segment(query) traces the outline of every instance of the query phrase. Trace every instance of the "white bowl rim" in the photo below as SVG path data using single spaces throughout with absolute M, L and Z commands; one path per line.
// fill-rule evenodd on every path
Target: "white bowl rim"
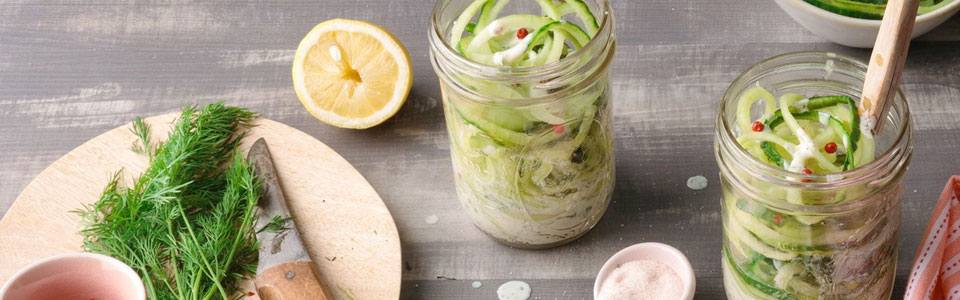
M 813 10 L 817 14 L 833 20 L 837 22 L 844 22 L 853 23 L 853 25 L 875 27 L 879 28 L 881 20 L 874 20 L 857 18 L 841 15 L 821 8 L 813 5 L 803 0 L 784 0 L 802 9 Z M 952 2 L 931 12 L 918 16 L 916 22 L 919 23 L 929 22 L 945 15 L 954 10 L 960 8 L 960 0 L 952 0 Z
M 50 256 L 33 262 L 22 268 L 11 276 L 7 280 L 0 289 L 0 297 L 5 297 L 12 283 L 25 274 L 41 265 L 49 263 L 54 261 L 73 258 L 98 260 L 112 265 L 126 276 L 138 283 L 134 287 L 136 293 L 141 296 L 135 300 L 146 300 L 145 288 L 139 275 L 128 265 L 110 256 L 94 253 L 78 252 L 76 253 L 68 253 Z
M 664 252 L 673 256 L 682 264 L 676 266 L 666 262 L 662 262 L 679 274 L 681 269 L 686 271 L 689 276 L 681 277 L 684 283 L 683 290 L 680 300 L 693 299 L 696 287 L 696 276 L 691 264 L 685 255 L 676 248 L 666 244 L 655 242 L 645 242 L 629 246 L 617 252 L 607 260 L 598 272 L 594 285 L 593 292 L 594 300 L 598 297 L 602 281 L 607 278 L 600 278 L 605 272 L 609 273 L 615 262 L 621 260 L 621 257 L 626 256 L 631 253 L 647 249 Z

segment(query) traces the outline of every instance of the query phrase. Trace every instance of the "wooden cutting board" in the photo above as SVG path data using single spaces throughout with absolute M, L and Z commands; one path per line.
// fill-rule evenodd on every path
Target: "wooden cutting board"
M 241 147 L 245 151 L 258 137 L 264 137 L 273 156 L 283 189 L 296 224 L 325 284 L 335 299 L 399 299 L 401 278 L 401 250 L 397 229 L 390 213 L 376 192 L 357 170 L 328 146 L 301 131 L 274 121 L 259 118 Z M 97 200 L 105 186 L 116 171 L 123 169 L 128 183 L 147 166 L 147 158 L 128 149 L 137 138 L 130 132 L 130 124 L 107 132 L 87 142 L 63 156 L 36 177 L 24 190 L 0 222 L 0 282 L 5 282 L 14 272 L 35 260 L 62 253 L 81 251 L 80 218 L 71 211 Z M 157 140 L 165 139 L 171 123 L 179 114 L 173 113 L 145 119 Z M 246 282 L 244 291 L 254 291 L 253 284 Z M 260 299 L 256 295 L 242 299 Z

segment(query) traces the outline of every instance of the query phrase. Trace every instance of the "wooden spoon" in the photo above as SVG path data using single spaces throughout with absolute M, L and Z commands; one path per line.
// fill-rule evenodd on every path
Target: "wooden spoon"
M 878 133 L 883 125 L 884 117 L 892 103 L 889 99 L 893 97 L 899 83 L 909 46 L 913 29 L 917 15 L 919 0 L 889 0 L 886 5 L 878 36 L 869 61 L 859 109 L 864 121 L 865 128 L 872 128 L 872 133 Z

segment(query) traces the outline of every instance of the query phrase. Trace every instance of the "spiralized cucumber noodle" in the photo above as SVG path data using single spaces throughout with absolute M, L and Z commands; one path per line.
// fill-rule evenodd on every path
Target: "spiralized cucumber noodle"
M 455 22 L 451 31 L 449 41 L 464 56 L 474 61 L 495 66 L 529 67 L 543 65 L 558 61 L 568 54 L 586 45 L 599 30 L 596 19 L 582 0 L 560 1 L 558 5 L 552 0 L 536 0 L 545 16 L 526 14 L 514 14 L 497 18 L 510 0 L 478 0 L 470 4 Z M 576 14 L 584 25 L 585 30 L 579 26 L 562 18 L 569 14 Z M 522 29 L 528 32 L 524 35 L 516 35 Z M 474 24 L 470 22 L 479 13 Z M 473 34 L 464 37 L 467 32 Z
M 754 87 L 744 92 L 737 105 L 737 126 L 741 133 L 737 140 L 746 149 L 755 156 L 772 164 L 793 172 L 803 172 L 809 174 L 826 174 L 846 171 L 874 160 L 875 156 L 875 144 L 871 135 L 862 133 L 858 112 L 855 102 L 847 96 L 831 96 L 807 97 L 797 94 L 785 94 L 777 101 L 771 93 L 760 87 Z M 750 112 L 755 102 L 763 102 L 764 119 L 751 123 Z M 831 143 L 837 146 L 833 152 L 828 152 L 827 147 Z M 756 123 L 764 125 L 757 128 Z
M 481 103 L 445 92 L 445 110 L 459 197 L 478 227 L 500 241 L 521 246 L 547 245 L 567 241 L 580 235 L 594 226 L 608 205 L 613 185 L 613 157 L 610 114 L 606 80 L 559 100 L 525 105 L 512 105 L 509 100 L 535 98 L 551 93 L 538 82 L 499 82 L 453 76 L 458 83 L 492 98 L 503 99 L 503 103 Z M 476 62 L 492 66 L 518 68 L 539 66 L 557 62 L 589 43 L 599 28 L 588 6 L 580 0 L 559 1 L 537 0 L 543 15 L 521 14 L 500 16 L 509 0 L 478 0 L 469 4 L 452 26 L 448 41 L 465 57 Z M 577 16 L 576 22 L 564 20 L 566 16 Z

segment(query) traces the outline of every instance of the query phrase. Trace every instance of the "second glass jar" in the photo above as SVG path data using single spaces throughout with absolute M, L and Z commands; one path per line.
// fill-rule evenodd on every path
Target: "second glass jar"
M 907 102 L 900 93 L 896 95 L 881 132 L 873 136 L 876 148 L 871 145 L 869 156 L 877 155 L 876 159 L 852 170 L 830 174 L 804 174 L 792 172 L 762 162 L 738 144 L 737 137 L 743 134 L 737 125 L 737 117 L 749 115 L 752 121 L 760 117 L 763 110 L 740 106 L 737 102 L 747 90 L 759 85 L 775 95 L 796 94 L 808 96 L 837 95 L 858 99 L 867 65 L 854 59 L 830 53 L 802 52 L 778 56 L 759 63 L 740 76 L 727 90 L 718 113 L 716 139 L 716 157 L 721 173 L 723 236 L 723 255 L 721 260 L 725 290 L 729 299 L 889 299 L 892 292 L 896 264 L 901 207 L 902 181 L 911 157 L 911 127 Z
M 585 1 L 593 12 L 598 12 L 599 30 L 588 44 L 557 62 L 541 66 L 512 68 L 483 65 L 464 58 L 445 39 L 458 16 L 474 0 L 439 0 L 434 9 L 429 35 L 431 60 L 440 82 L 456 186 L 459 199 L 477 227 L 498 241 L 519 248 L 545 248 L 567 243 L 583 235 L 597 223 L 609 204 L 614 186 L 614 162 L 610 89 L 608 75 L 615 48 L 613 17 L 607 1 Z

